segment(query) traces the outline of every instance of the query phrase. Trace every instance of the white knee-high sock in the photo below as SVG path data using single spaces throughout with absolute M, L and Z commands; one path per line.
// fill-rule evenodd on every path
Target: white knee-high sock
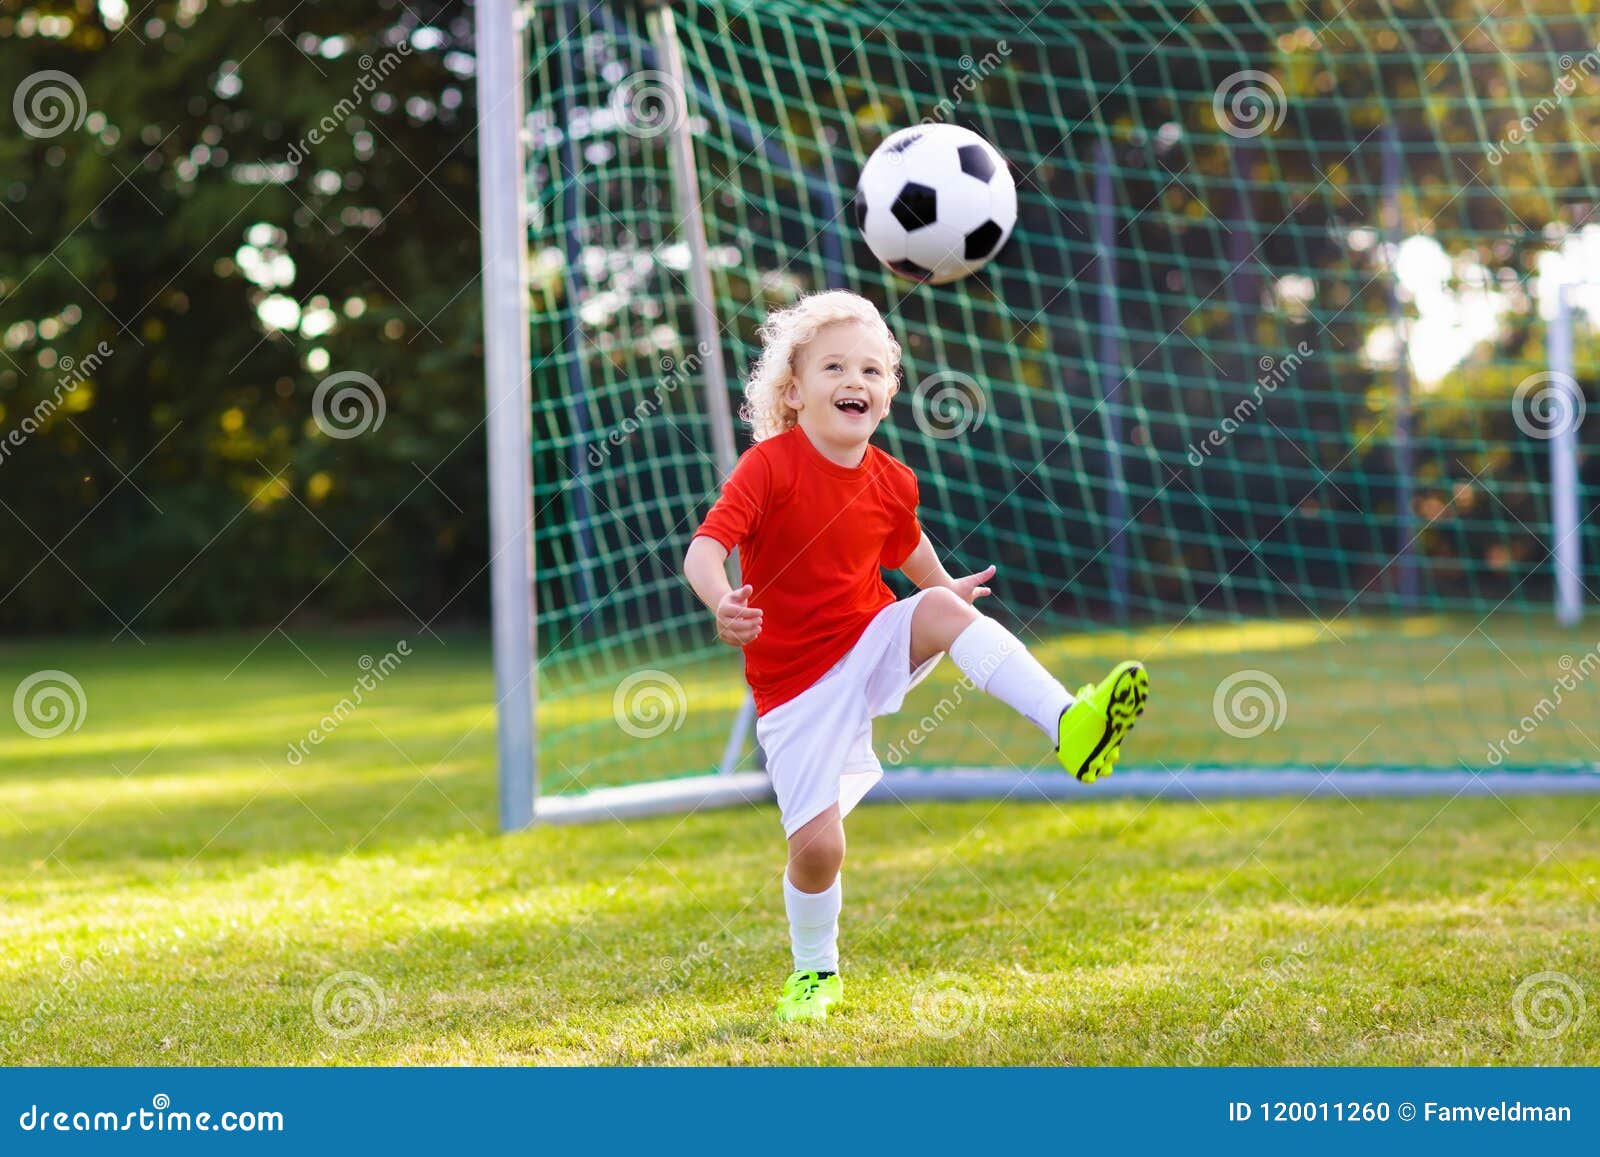
M 1074 701 L 1073 695 L 1033 657 L 1019 639 L 995 620 L 981 615 L 950 644 L 949 655 L 960 669 L 979 689 L 994 696 L 1028 718 L 1054 742 L 1058 737 L 1058 718 Z
M 837 933 L 842 901 L 841 877 L 837 877 L 829 887 L 820 893 L 805 893 L 796 888 L 785 872 L 784 881 L 785 905 L 790 927 L 794 966 L 795 970 L 838 971 Z

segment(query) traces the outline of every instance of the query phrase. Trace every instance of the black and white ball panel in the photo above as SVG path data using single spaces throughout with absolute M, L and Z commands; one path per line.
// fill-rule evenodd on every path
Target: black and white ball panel
M 936 124 L 903 129 L 886 139 L 870 157 L 860 176 L 855 201 L 856 221 L 874 254 L 896 273 L 912 279 L 943 283 L 971 273 L 993 258 L 1006 241 L 1016 221 L 1016 186 L 1002 157 L 981 136 L 959 126 Z

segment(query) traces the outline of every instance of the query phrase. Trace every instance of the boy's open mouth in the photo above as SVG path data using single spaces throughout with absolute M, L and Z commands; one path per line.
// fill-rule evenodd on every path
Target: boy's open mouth
M 835 402 L 835 408 L 847 413 L 858 415 L 866 415 L 868 411 L 868 404 L 864 399 L 846 398 Z

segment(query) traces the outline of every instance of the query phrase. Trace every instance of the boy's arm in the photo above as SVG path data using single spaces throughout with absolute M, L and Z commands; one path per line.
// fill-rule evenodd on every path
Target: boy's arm
M 917 546 L 899 569 L 920 589 L 936 586 L 950 586 L 954 581 L 937 557 L 932 543 L 924 530 Z
M 725 565 L 729 552 L 716 540 L 704 534 L 692 539 L 683 563 L 683 574 L 700 600 L 713 612 L 731 589 Z
M 684 576 L 702 602 L 716 614 L 718 638 L 732 646 L 745 646 L 760 633 L 763 611 L 747 605 L 753 588 L 748 584 L 734 590 L 727 577 L 725 563 L 729 553 L 721 543 L 707 535 L 697 535 L 691 542 L 683 563 Z
M 953 578 L 941 563 L 930 540 L 924 530 L 918 545 L 899 569 L 920 589 L 935 587 L 948 587 L 969 603 L 992 592 L 983 584 L 995 574 L 995 568 L 992 564 L 978 573 L 960 578 Z

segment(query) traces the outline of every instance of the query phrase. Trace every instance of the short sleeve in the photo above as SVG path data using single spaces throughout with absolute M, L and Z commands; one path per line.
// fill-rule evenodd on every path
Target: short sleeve
M 769 508 L 772 489 L 771 466 L 767 455 L 753 448 L 742 455 L 723 486 L 721 494 L 693 536 L 708 536 L 719 542 L 729 553 L 758 532 L 764 512 Z
M 886 569 L 897 570 L 905 563 L 921 541 L 922 531 L 916 512 L 920 499 L 919 485 L 914 473 L 906 469 L 902 480 L 894 489 L 894 528 L 886 540 L 880 558 L 881 565 Z

